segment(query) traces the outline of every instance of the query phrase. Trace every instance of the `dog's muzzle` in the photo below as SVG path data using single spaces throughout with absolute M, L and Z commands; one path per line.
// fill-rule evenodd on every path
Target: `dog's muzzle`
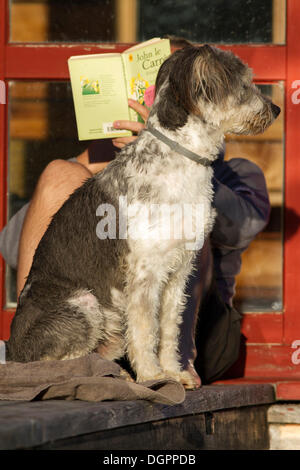
M 276 105 L 272 103 L 271 104 L 271 109 L 275 119 L 276 118 L 277 118 L 281 111 L 280 107 L 279 107 Z

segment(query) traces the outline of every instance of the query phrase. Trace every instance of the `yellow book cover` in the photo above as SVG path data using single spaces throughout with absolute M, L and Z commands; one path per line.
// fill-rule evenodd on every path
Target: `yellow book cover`
M 128 107 L 128 98 L 132 98 L 149 107 L 152 103 L 154 94 L 154 86 L 158 70 L 163 61 L 170 55 L 170 40 L 155 38 L 132 47 L 121 54 L 117 53 L 110 53 L 74 56 L 68 58 L 68 63 L 77 125 L 79 140 L 89 140 L 132 135 L 130 131 L 113 129 L 112 124 L 115 120 L 138 120 L 140 116 Z

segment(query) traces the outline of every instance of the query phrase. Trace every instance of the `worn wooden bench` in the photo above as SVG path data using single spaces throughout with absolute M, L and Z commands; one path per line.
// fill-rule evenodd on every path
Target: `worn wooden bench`
M 187 392 L 185 401 L 181 405 L 169 406 L 142 401 L 112 402 L 93 403 L 89 402 L 56 400 L 25 402 L 16 402 L 0 401 L 0 449 L 83 449 L 106 450 L 149 450 L 242 449 L 269 449 L 267 411 L 270 404 L 275 402 L 273 386 L 268 384 L 255 384 L 253 385 L 216 385 L 204 386 L 200 390 Z

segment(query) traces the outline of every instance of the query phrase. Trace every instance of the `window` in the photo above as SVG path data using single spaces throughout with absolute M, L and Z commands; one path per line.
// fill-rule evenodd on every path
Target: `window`
M 170 0 L 85 0 L 66 0 L 62 2 L 58 0 L 42 0 L 38 1 L 10 0 L 10 42 L 136 42 L 167 34 L 184 37 L 196 43 L 240 44 L 268 43 L 285 44 L 285 1 L 277 0 Z

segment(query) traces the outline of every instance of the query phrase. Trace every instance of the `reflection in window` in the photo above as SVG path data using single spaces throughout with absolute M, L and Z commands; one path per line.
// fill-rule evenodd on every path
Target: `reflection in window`
M 40 174 L 49 161 L 59 158 L 67 159 L 75 156 L 82 152 L 87 146 L 87 142 L 78 142 L 71 88 L 69 82 L 61 82 L 17 81 L 9 83 L 9 112 L 10 116 L 9 137 L 9 166 L 10 170 L 9 177 L 10 200 L 8 210 L 9 217 L 13 215 L 19 206 L 17 200 L 20 199 L 21 203 L 30 199 Z
M 186 38 L 194 42 L 223 43 L 272 43 L 272 0 L 250 0 L 246 1 L 234 0 L 229 1 L 225 0 L 204 1 L 194 0 L 152 0 L 147 2 L 140 8 L 139 39 L 141 40 L 162 34 L 175 34 Z
M 56 159 L 67 159 L 78 155 L 87 147 L 87 143 L 78 141 L 71 88 L 69 83 L 59 82 L 18 81 L 9 83 L 9 115 L 10 119 L 9 126 L 8 187 L 8 202 L 7 213 L 9 219 L 31 198 L 39 177 L 43 170 L 50 161 Z M 12 306 L 16 301 L 16 272 L 7 266 L 6 277 L 6 300 L 7 306 Z
M 284 157 L 284 92 L 283 83 L 271 85 L 262 85 L 261 89 L 264 94 L 269 96 L 273 102 L 281 107 L 281 113 L 277 120 L 262 134 L 255 136 L 228 136 L 226 140 L 226 158 L 246 158 L 257 164 L 264 171 L 272 209 L 269 223 L 263 232 L 259 234 L 242 256 L 242 267 L 241 272 L 237 279 L 237 288 L 235 302 L 239 310 L 246 312 L 271 311 L 282 311 L 282 275 L 283 241 L 282 213 L 283 207 L 283 179 Z
M 225 43 L 272 43 L 281 44 L 285 42 L 285 0 L 137 0 L 66 0 L 62 2 L 58 0 L 43 0 L 37 1 L 11 0 L 10 14 L 11 26 L 11 41 L 26 42 L 136 42 L 168 34 L 187 38 L 194 42 Z

